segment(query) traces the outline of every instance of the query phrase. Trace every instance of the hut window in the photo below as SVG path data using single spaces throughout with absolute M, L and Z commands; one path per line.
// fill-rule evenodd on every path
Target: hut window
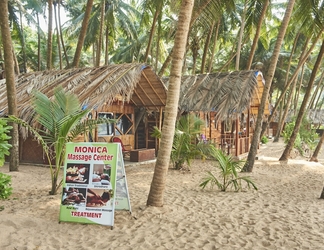
M 114 133 L 114 124 L 112 123 L 107 123 L 103 124 L 99 124 L 98 127 L 98 135 L 113 135 Z M 113 119 L 113 113 L 107 112 L 101 112 L 99 113 L 98 114 L 98 118 L 102 118 Z
M 120 135 L 131 134 L 133 133 L 133 129 L 132 114 L 124 114 L 120 113 L 122 114 L 116 114 L 115 119 L 117 119 L 117 121 L 115 125 L 115 135 Z
M 225 120 L 224 123 L 224 132 L 227 133 L 232 132 L 232 121 L 230 120 Z

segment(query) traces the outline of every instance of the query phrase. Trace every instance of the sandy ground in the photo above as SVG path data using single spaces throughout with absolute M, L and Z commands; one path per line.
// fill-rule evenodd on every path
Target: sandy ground
M 121 249 L 220 249 L 224 250 L 241 249 L 288 249 L 302 249 L 319 250 L 324 249 L 324 200 L 318 199 L 324 185 L 324 155 L 322 151 L 318 163 L 308 162 L 306 158 L 299 157 L 282 164 L 278 160 L 284 148 L 283 143 L 274 143 L 270 141 L 267 145 L 261 147 L 252 173 L 248 174 L 258 186 L 259 191 L 249 190 L 242 192 L 222 192 L 208 189 L 202 190 L 199 185 L 207 170 L 214 169 L 213 163 L 209 161 L 202 162 L 197 160 L 192 163 L 191 171 L 181 171 L 169 170 L 165 192 L 165 205 L 161 208 L 145 206 L 153 174 L 154 164 L 125 166 L 132 211 L 131 215 L 124 211 L 115 211 L 114 230 L 107 226 L 71 223 L 58 223 L 61 195 L 49 196 L 50 177 L 48 168 L 25 165 L 21 165 L 19 172 L 8 172 L 8 166 L 1 167 L 0 171 L 11 175 L 14 191 L 10 199 L 0 202 L 4 209 L 0 214 L 0 249 L 8 250 L 21 249 Z

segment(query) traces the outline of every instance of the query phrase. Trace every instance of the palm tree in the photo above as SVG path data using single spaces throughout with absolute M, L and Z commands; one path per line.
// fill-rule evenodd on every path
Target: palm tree
M 14 60 L 13 55 L 13 49 L 10 31 L 9 25 L 8 8 L 8 0 L 0 1 L 0 24 L 1 34 L 4 51 L 4 59 L 6 79 L 6 83 L 8 106 L 8 114 L 13 115 L 17 115 L 16 89 L 15 84 Z M 12 146 L 10 150 L 10 154 L 9 171 L 18 171 L 19 167 L 19 141 L 18 124 L 12 124 L 13 129 L 12 129 L 10 134 L 11 138 L 10 142 Z
M 45 36 L 44 35 L 40 26 L 40 18 L 39 20 L 40 15 L 43 15 L 43 17 L 45 13 L 44 7 L 45 3 L 44 3 L 39 0 L 35 0 L 31 1 L 28 1 L 25 7 L 26 7 L 27 10 L 31 10 L 32 11 L 31 14 L 32 16 L 36 16 L 36 20 L 37 36 L 37 67 L 35 67 L 39 72 L 42 68 L 41 46 L 41 37 Z M 32 60 L 30 57 L 29 60 Z
M 46 66 L 48 70 L 52 69 L 52 41 L 53 37 L 52 36 L 53 18 L 53 0 L 48 0 L 48 32 L 47 49 L 47 66 Z
M 315 79 L 317 73 L 321 65 L 324 54 L 324 40 L 323 40 L 320 52 L 319 53 L 310 78 L 309 81 L 306 92 L 305 94 L 296 120 L 294 129 L 292 133 L 289 141 L 282 155 L 279 160 L 282 161 L 287 161 L 291 151 L 293 148 L 302 120 L 304 116 L 309 98 L 311 94 L 312 89 Z
M 80 58 L 81 56 L 81 52 L 83 47 L 84 41 L 86 35 L 88 24 L 90 17 L 92 9 L 93 4 L 93 0 L 87 0 L 87 4 L 86 9 L 82 23 L 82 27 L 80 32 L 76 50 L 75 52 L 73 61 L 71 67 L 79 67 Z
M 248 172 L 252 172 L 259 142 L 262 127 L 263 115 L 265 108 L 266 101 L 268 98 L 270 88 L 274 75 L 282 43 L 293 11 L 293 7 L 295 3 L 295 0 L 289 0 L 283 20 L 278 34 L 277 39 L 273 53 L 271 59 L 268 71 L 265 80 L 266 80 L 263 93 L 261 98 L 261 102 L 258 111 L 257 119 L 255 129 L 246 163 L 241 171 Z
M 262 8 L 257 25 L 256 31 L 254 37 L 250 52 L 246 67 L 248 70 L 252 68 L 251 67 L 255 53 L 257 47 L 258 41 L 260 37 L 261 27 L 262 29 L 262 24 L 266 15 L 267 10 L 270 3 L 270 1 L 269 0 L 265 0 L 262 5 Z M 259 11 L 249 11 L 249 13 L 259 13 Z
M 170 156 L 175 128 L 180 91 L 181 75 L 189 28 L 194 2 L 194 0 L 182 0 L 179 16 L 178 27 L 176 33 L 172 63 L 171 68 L 170 81 L 166 106 L 165 109 L 165 117 L 162 129 L 162 135 L 160 147 L 156 163 L 152 182 L 147 202 L 147 206 L 156 206 L 160 207 L 163 206 L 163 199 L 166 180 L 166 176 L 169 165 Z
M 192 29 L 193 31 L 195 30 L 194 26 L 197 25 L 203 25 L 208 24 L 207 28 L 210 28 L 214 20 L 218 20 L 222 13 L 224 8 L 227 10 L 231 10 L 235 8 L 234 2 L 233 0 L 229 1 L 213 0 L 202 0 L 204 1 L 199 1 L 195 2 L 195 6 L 190 23 L 190 30 L 189 34 L 191 34 Z M 172 47 L 168 56 L 165 60 L 158 74 L 159 76 L 163 76 L 168 66 L 171 61 L 171 55 L 173 55 L 173 49 Z M 192 32 L 194 37 L 195 36 L 194 32 Z

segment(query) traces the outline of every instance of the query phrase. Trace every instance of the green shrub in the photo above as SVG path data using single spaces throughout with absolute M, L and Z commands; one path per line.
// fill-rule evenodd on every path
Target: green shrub
M 258 189 L 251 179 L 247 176 L 239 176 L 238 174 L 241 170 L 245 163 L 245 161 L 239 160 L 234 159 L 232 155 L 227 155 L 221 150 L 217 150 L 215 154 L 216 164 L 216 168 L 217 172 L 215 174 L 211 171 L 207 171 L 207 176 L 203 178 L 202 182 L 199 186 L 204 189 L 209 184 L 212 189 L 216 185 L 221 191 L 225 191 L 229 188 L 234 188 L 235 191 L 239 191 L 243 189 L 242 181 L 246 183 L 248 188 L 252 187 L 256 190 Z
M 8 142 L 9 138 L 11 137 L 7 135 L 12 127 L 7 125 L 7 123 L 4 119 L 0 119 L 0 167 L 4 165 L 6 155 L 9 155 L 9 150 L 11 146 Z M 10 196 L 12 192 L 11 181 L 11 176 L 4 174 L 0 172 L 0 199 L 6 199 Z
M 4 166 L 3 165 L 5 161 L 5 156 L 8 155 L 9 155 L 9 150 L 11 147 L 11 146 L 8 142 L 8 140 L 11 138 L 8 135 L 12 127 L 7 125 L 7 124 L 6 120 L 2 119 L 0 119 L 0 166 Z
M 262 144 L 266 144 L 269 140 L 266 136 L 262 136 L 261 141 Z
M 0 199 L 5 199 L 9 198 L 9 197 L 12 193 L 11 180 L 11 176 L 9 175 L 4 174 L 0 172 Z
M 294 147 L 298 150 L 301 155 L 304 155 L 304 150 L 306 144 L 310 150 L 314 150 L 318 142 L 319 136 L 316 132 L 315 129 L 312 129 L 310 123 L 307 119 L 308 118 L 303 118 L 300 128 L 295 141 L 294 143 Z M 285 143 L 287 144 L 290 139 L 292 133 L 295 126 L 295 121 L 289 123 L 287 123 L 282 133 L 284 140 Z

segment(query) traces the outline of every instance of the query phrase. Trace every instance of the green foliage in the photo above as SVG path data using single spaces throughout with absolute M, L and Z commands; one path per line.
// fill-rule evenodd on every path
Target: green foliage
M 8 134 L 12 128 L 11 126 L 8 126 L 6 120 L 2 119 L 0 119 L 0 167 L 4 165 L 6 155 L 9 155 L 9 150 L 11 146 L 7 141 L 11 138 Z M 0 199 L 6 199 L 10 196 L 12 192 L 11 181 L 11 176 L 4 174 L 0 172 Z
M 8 155 L 9 155 L 9 150 L 11 147 L 11 146 L 8 142 L 8 141 L 11 137 L 8 135 L 10 130 L 12 127 L 7 125 L 7 124 L 6 120 L 2 119 L 0 119 L 0 166 L 4 166 L 3 165 L 5 161 L 5 156 Z
M 295 141 L 294 143 L 294 147 L 298 150 L 301 155 L 304 155 L 304 150 L 306 144 L 310 150 L 314 150 L 317 144 L 319 137 L 319 136 L 313 128 L 312 130 L 310 122 L 304 117 L 301 124 L 300 128 Z M 295 126 L 295 118 L 294 117 L 294 121 L 286 124 L 282 134 L 284 139 L 284 142 L 287 144 L 290 139 L 290 138 Z
M 81 134 L 91 130 L 95 124 L 111 122 L 113 121 L 109 119 L 91 120 L 83 119 L 89 111 L 87 110 L 82 110 L 77 96 L 72 93 L 67 92 L 61 87 L 59 87 L 54 90 L 54 98 L 50 99 L 45 95 L 40 92 L 33 92 L 33 106 L 37 115 L 36 118 L 38 122 L 42 125 L 41 128 L 33 128 L 26 122 L 16 117 L 10 116 L 10 120 L 28 128 L 33 133 L 35 137 L 41 144 L 49 162 L 52 185 L 50 193 L 52 195 L 56 194 L 63 182 L 63 180 L 58 180 L 61 167 L 63 164 L 65 153 L 66 143 L 71 141 Z M 52 160 L 55 160 L 55 166 L 52 165 Z
M 265 136 L 263 135 L 261 139 L 261 143 L 264 144 L 265 144 L 270 140 Z
M 213 144 L 207 142 L 201 138 L 201 126 L 205 123 L 199 118 L 193 114 L 189 114 L 181 117 L 177 122 L 174 136 L 171 154 L 170 158 L 173 164 L 176 169 L 181 169 L 186 162 L 190 167 L 191 160 L 196 158 L 200 158 L 204 159 L 208 157 L 213 154 L 216 149 Z M 155 126 L 151 135 L 157 138 L 161 138 L 161 131 Z
M 7 199 L 12 193 L 11 180 L 11 176 L 9 175 L 4 174 L 0 172 L 0 199 Z
M 202 182 L 199 186 L 204 189 L 209 184 L 212 189 L 215 185 L 222 191 L 226 191 L 230 187 L 234 188 L 235 191 L 239 191 L 243 189 L 242 181 L 246 183 L 249 190 L 252 186 L 256 190 L 258 189 L 251 179 L 247 176 L 239 176 L 238 174 L 241 170 L 245 163 L 245 161 L 235 160 L 231 155 L 227 155 L 221 150 L 216 150 L 214 156 L 216 160 L 216 165 L 217 172 L 216 174 L 211 171 L 207 171 L 207 176 L 203 178 Z

